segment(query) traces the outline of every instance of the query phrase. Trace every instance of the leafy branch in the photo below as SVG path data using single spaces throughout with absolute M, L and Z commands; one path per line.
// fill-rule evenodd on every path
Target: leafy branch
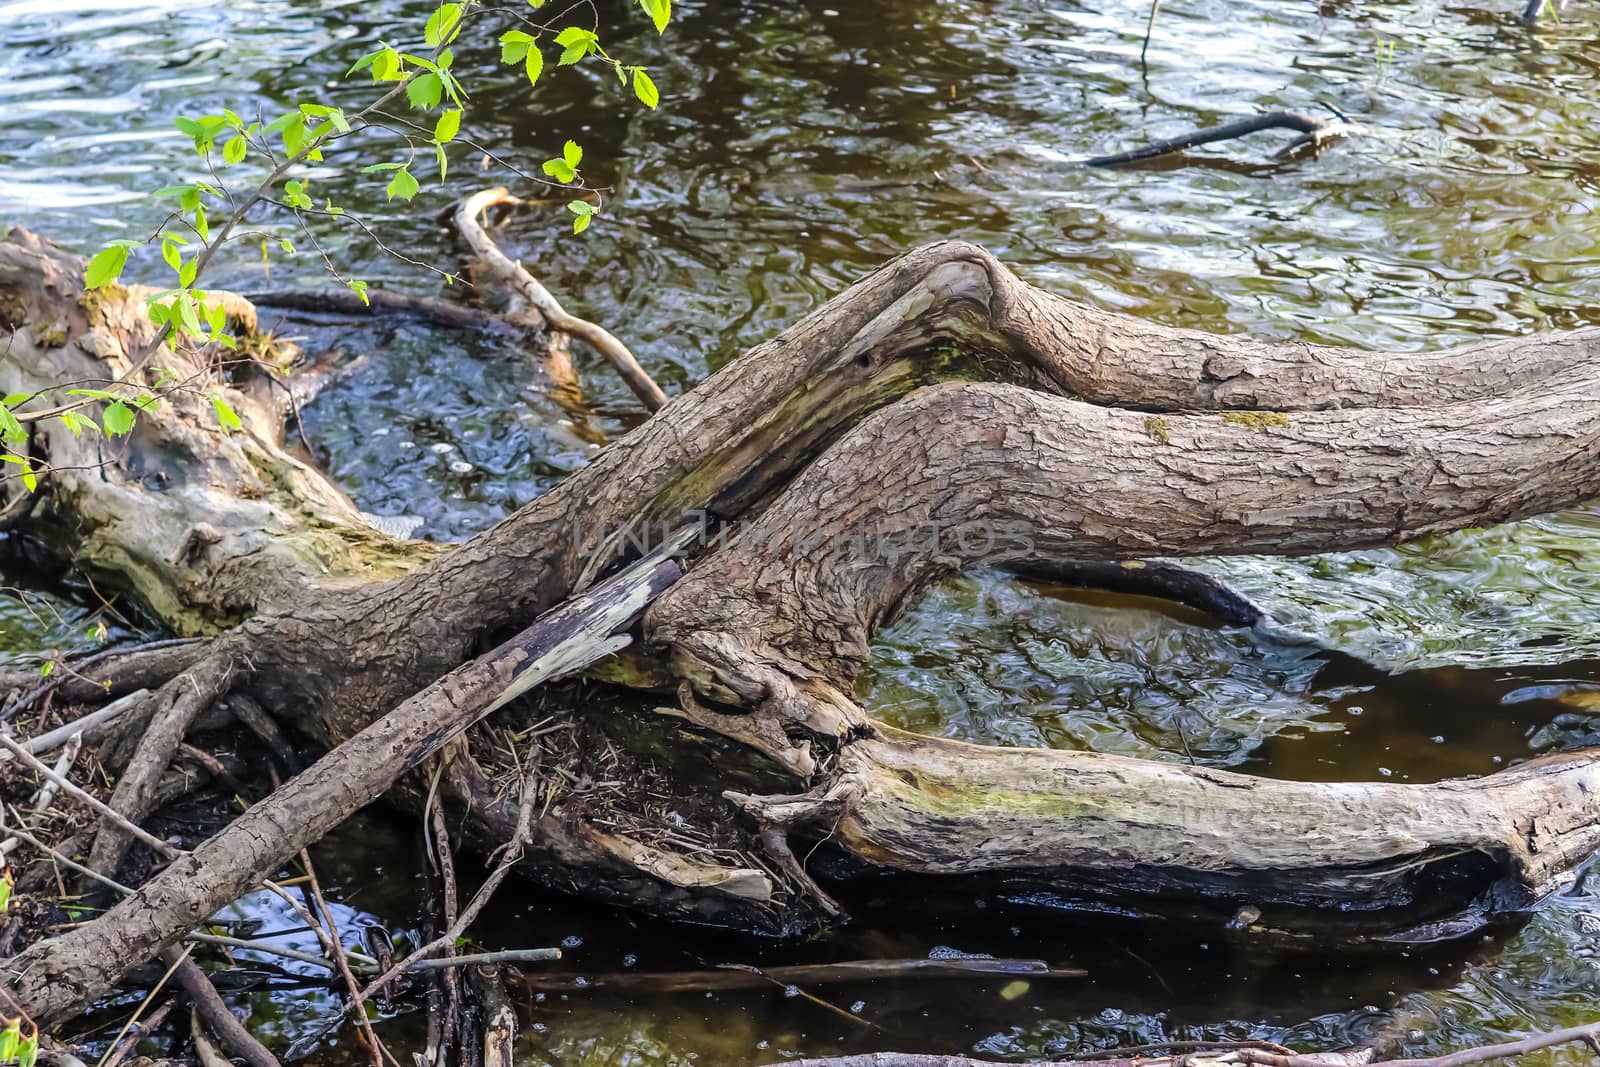
M 533 88 L 544 74 L 546 37 L 559 49 L 556 67 L 571 67 L 591 59 L 609 66 L 642 104 L 654 110 L 660 94 L 645 67 L 616 60 L 602 46 L 598 28 L 542 22 L 527 11 L 485 6 L 481 0 L 439 3 L 422 25 L 423 51 L 406 51 L 383 42 L 355 62 L 346 77 L 365 71 L 385 91 L 355 114 L 317 100 L 301 102 L 272 120 L 248 121 L 234 111 L 174 118 L 177 130 L 190 137 L 212 180 L 195 180 L 158 189 L 153 196 L 175 202 L 175 209 L 148 240 L 114 240 L 90 259 L 83 282 L 89 291 L 116 284 L 135 252 L 157 243 L 176 284 L 147 298 L 147 315 L 157 330 L 125 373 L 79 387 L 13 394 L 0 400 L 0 463 L 21 469 L 16 476 L 31 493 L 47 468 L 28 454 L 30 424 L 57 418 L 75 435 L 95 431 L 113 439 L 132 433 L 140 411 L 148 411 L 168 395 L 172 372 L 154 367 L 156 381 L 140 384 L 150 361 L 165 343 L 183 343 L 200 352 L 236 349 L 224 304 L 197 287 L 224 245 L 243 236 L 260 238 L 264 269 L 271 269 L 267 235 L 239 233 L 239 226 L 263 204 L 289 211 L 311 237 L 307 216 L 352 219 L 386 253 L 412 266 L 429 266 L 389 249 L 366 224 L 326 198 L 320 208 L 309 192 L 309 179 L 292 176 L 301 164 L 323 162 L 325 150 L 367 131 L 398 132 L 381 120 L 396 118 L 384 109 L 403 96 L 411 109 L 430 117 L 431 125 L 402 118 L 406 158 L 360 165 L 360 173 L 380 176 L 389 200 L 412 201 L 422 188 L 413 170 L 420 152 L 431 148 L 441 183 L 448 174 L 448 146 L 461 140 L 469 96 L 456 72 L 453 46 L 473 19 L 491 12 L 510 15 L 527 29 L 509 29 L 499 36 L 501 64 L 521 66 Z M 584 232 L 600 212 L 599 190 L 588 187 L 581 176 L 582 147 L 569 139 L 558 156 L 543 163 L 544 182 L 575 195 L 567 203 L 575 235 Z M 218 174 L 254 158 L 264 160 L 267 172 L 247 195 L 237 199 Z M 660 34 L 671 19 L 671 0 L 636 0 Z M 239 416 L 219 393 L 207 393 L 223 432 L 241 429 Z M 343 275 L 325 254 L 327 270 L 366 302 L 367 282 Z M 43 407 L 28 407 L 55 392 L 65 394 Z M 280 235 L 279 250 L 293 255 L 293 241 Z M 527 0 L 527 8 L 538 13 L 548 0 Z M 98 405 L 98 419 L 87 412 Z

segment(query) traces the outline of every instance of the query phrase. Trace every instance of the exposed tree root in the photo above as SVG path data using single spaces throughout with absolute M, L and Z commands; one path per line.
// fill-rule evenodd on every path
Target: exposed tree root
M 134 690 L 159 686 L 189 667 L 208 651 L 204 640 L 191 638 L 153 641 L 139 646 L 112 649 L 59 663 L 47 680 L 33 688 L 21 688 L 35 681 L 37 674 L 30 674 L 8 693 L 8 699 L 0 711 L 0 721 L 7 721 L 53 694 L 57 700 L 70 704 L 81 704 L 110 697 L 119 697 Z

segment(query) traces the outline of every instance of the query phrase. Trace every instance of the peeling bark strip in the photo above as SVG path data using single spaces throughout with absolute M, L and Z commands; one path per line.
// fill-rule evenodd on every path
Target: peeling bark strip
M 1549 757 L 1473 781 L 1417 785 L 1281 782 L 1170 764 L 1077 753 L 970 746 L 906 734 L 870 720 L 849 696 L 873 632 L 929 583 L 967 567 L 1000 565 L 1164 593 L 1251 623 L 1247 602 L 1149 557 L 1238 552 L 1311 552 L 1379 544 L 1566 507 L 1600 493 L 1600 329 L 1410 353 L 1371 352 L 1172 329 L 1074 303 L 1027 285 L 979 247 L 950 240 L 902 255 L 664 408 L 565 482 L 469 542 L 443 550 L 375 531 L 338 491 L 278 448 L 282 413 L 234 384 L 248 432 L 225 436 L 183 395 L 145 417 L 124 450 L 92 454 L 56 422 L 30 419 L 34 452 L 62 466 L 23 530 L 59 544 L 98 579 L 121 582 L 170 627 L 249 649 L 249 671 L 232 689 L 360 763 L 359 796 L 323 762 L 101 919 L 37 947 L 24 961 L 18 993 L 58 1014 L 111 981 L 105 974 L 177 935 L 263 875 L 283 841 L 304 842 L 390 785 L 404 763 L 374 744 L 387 712 L 406 717 L 412 749 L 435 745 L 439 706 L 471 719 L 507 687 L 475 651 L 537 618 L 630 556 L 629 535 L 706 511 L 729 536 L 707 547 L 644 619 L 654 658 L 634 673 L 643 685 L 687 688 L 675 715 L 777 761 L 797 793 L 764 797 L 653 781 L 739 839 L 703 855 L 673 850 L 673 828 L 646 809 L 626 832 L 590 823 L 580 803 L 557 798 L 534 824 L 522 869 L 548 883 L 675 917 L 782 933 L 813 929 L 828 900 L 787 843 L 793 831 L 824 836 L 870 875 L 981 876 L 1004 892 L 1104 894 L 1132 911 L 1227 917 L 1249 902 L 1268 930 L 1384 939 L 1409 926 L 1520 905 L 1567 876 L 1600 842 L 1600 767 L 1592 750 Z M 81 293 L 81 263 L 29 234 L 0 243 L 0 310 L 12 327 L 0 368 L 4 391 L 125 372 L 128 351 L 150 335 L 136 293 Z M 507 839 L 516 816 L 493 792 L 495 748 L 467 737 L 445 775 L 468 837 L 489 848 Z M 939 532 L 882 548 L 868 533 L 931 529 Z M 1005 538 L 962 537 L 976 527 L 1009 531 Z M 749 779 L 727 756 L 727 783 Z M 831 535 L 796 551 L 807 530 Z

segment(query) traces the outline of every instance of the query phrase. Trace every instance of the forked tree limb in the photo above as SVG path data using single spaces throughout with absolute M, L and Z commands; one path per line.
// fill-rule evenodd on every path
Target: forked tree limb
M 1386 907 L 1420 917 L 1448 902 L 1458 908 L 1497 883 L 1519 887 L 1524 901 L 1546 890 L 1600 844 L 1600 753 L 1550 757 L 1470 782 L 1423 785 L 1293 783 L 1080 752 L 1010 750 L 916 737 L 872 722 L 848 697 L 874 631 L 917 591 L 952 572 L 1036 560 L 1132 560 L 1158 549 L 1185 555 L 1362 547 L 1544 512 L 1600 493 L 1600 372 L 1588 363 L 1492 405 L 1340 411 L 1241 421 L 1225 415 L 1171 415 L 1161 436 L 1150 435 L 1143 416 L 1002 384 L 954 383 L 930 387 L 865 419 L 790 484 L 783 495 L 651 608 L 646 629 L 702 687 L 755 709 L 726 732 L 791 768 L 833 757 L 805 799 L 734 796 L 764 827 L 827 826 L 831 842 L 877 866 L 922 873 L 1110 872 L 1153 893 L 1211 881 L 1215 893 L 1283 908 L 1270 922 L 1293 924 L 1295 910 Z M 1452 894 L 1428 889 L 1446 870 L 1459 874 Z
M 476 193 L 461 201 L 454 214 L 455 224 L 474 254 L 497 276 L 531 304 L 553 329 L 579 339 L 590 345 L 606 359 L 648 411 L 655 412 L 666 403 L 666 395 L 642 367 L 625 344 L 601 326 L 569 314 L 556 299 L 525 267 L 506 256 L 489 236 L 479 221 L 479 216 L 492 206 L 521 203 L 504 188 L 493 188 Z

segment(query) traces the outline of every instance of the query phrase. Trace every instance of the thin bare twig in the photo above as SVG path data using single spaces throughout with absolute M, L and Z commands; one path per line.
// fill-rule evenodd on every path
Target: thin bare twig
M 302 849 L 300 858 L 309 880 L 306 887 L 312 896 L 328 931 L 334 959 L 352 997 L 352 1002 L 360 1007 L 360 988 L 350 968 L 334 918 L 323 894 L 308 851 Z M 358 1028 L 368 1051 L 373 1067 L 384 1067 L 385 1056 L 394 1061 L 377 1036 L 365 1011 L 357 1010 L 355 1014 Z
M 183 856 L 185 852 L 154 836 L 101 801 L 72 783 L 40 761 L 4 732 L 0 730 L 0 746 L 18 758 L 37 773 L 55 783 L 62 792 L 87 805 L 97 813 L 161 855 L 173 859 Z
M 522 203 L 503 188 L 494 188 L 476 193 L 462 201 L 455 211 L 454 222 L 475 255 L 542 313 L 553 329 L 585 341 L 610 363 L 644 406 L 653 414 L 667 402 L 666 395 L 642 367 L 625 344 L 604 328 L 568 313 L 555 298 L 525 267 L 506 256 L 488 235 L 477 217 L 493 205 Z

